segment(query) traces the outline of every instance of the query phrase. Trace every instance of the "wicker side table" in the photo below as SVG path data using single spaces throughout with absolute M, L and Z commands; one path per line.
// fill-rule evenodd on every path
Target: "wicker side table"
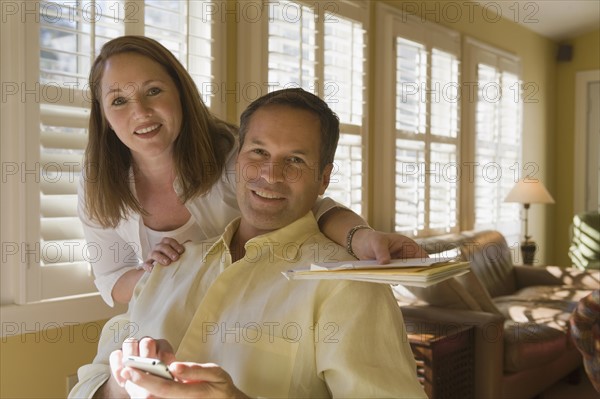
M 418 377 L 426 393 L 430 399 L 462 398 L 474 398 L 474 330 L 472 326 L 465 326 L 446 324 L 438 324 L 418 323 L 408 337 L 414 355 L 417 363 L 417 371 Z

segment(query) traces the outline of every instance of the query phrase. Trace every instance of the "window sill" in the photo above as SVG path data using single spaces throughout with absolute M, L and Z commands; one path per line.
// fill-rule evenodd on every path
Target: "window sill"
M 127 305 L 118 305 L 112 308 L 105 304 L 98 293 L 89 295 L 31 303 L 23 305 L 6 305 L 0 306 L 1 336 L 3 340 L 7 337 L 25 334 L 36 333 L 50 329 L 62 328 L 88 322 L 92 322 L 107 319 L 117 314 L 124 313 L 127 309 Z

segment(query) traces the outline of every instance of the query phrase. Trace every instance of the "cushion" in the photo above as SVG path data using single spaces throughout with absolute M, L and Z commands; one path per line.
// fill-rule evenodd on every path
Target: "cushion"
M 521 290 L 512 295 L 505 296 L 494 298 L 494 303 L 500 311 L 507 319 L 520 323 L 535 323 L 549 327 L 565 333 L 568 329 L 568 321 L 579 300 L 590 293 L 590 290 L 583 290 L 571 287 L 563 286 L 532 286 Z
M 431 305 L 436 306 L 455 309 L 463 309 L 481 311 L 483 310 L 477 301 L 462 285 L 456 278 L 452 278 L 428 287 L 404 287 L 416 297 L 421 300 L 426 302 Z M 466 273 L 468 275 L 473 273 Z
M 403 287 L 403 290 L 409 292 L 421 301 L 434 306 L 456 309 L 462 309 L 479 311 L 483 310 L 478 301 L 469 290 L 468 285 L 465 289 L 465 281 L 470 281 L 474 278 L 473 273 L 469 272 L 464 275 L 457 278 L 452 278 L 428 287 Z M 418 244 L 422 246 L 429 254 L 430 256 L 444 260 L 452 259 L 461 260 L 460 251 L 459 246 L 461 242 L 462 236 L 458 234 L 449 234 L 449 235 L 429 237 L 417 240 Z M 475 289 L 477 295 L 481 295 L 479 290 Z M 484 289 L 480 283 L 478 288 Z
M 427 303 L 419 299 L 403 286 L 398 284 L 399 285 L 392 285 L 391 288 L 398 305 L 402 307 L 403 306 L 413 306 L 426 305 Z
M 471 263 L 471 270 L 479 279 L 492 298 L 504 295 L 509 295 L 515 292 L 517 288 L 515 280 L 512 259 L 512 253 L 503 235 L 496 231 L 491 230 L 471 233 L 464 233 L 466 238 L 461 244 L 461 253 L 464 259 Z
M 505 372 L 516 372 L 533 368 L 546 364 L 562 355 L 566 349 L 568 342 L 566 334 L 559 330 L 543 324 L 532 323 L 528 322 L 517 322 L 510 320 L 506 320 L 504 328 L 504 368 Z
M 474 273 L 470 272 L 461 276 L 455 277 L 429 287 L 424 288 L 416 287 L 406 287 L 415 297 L 431 305 L 456 309 L 462 309 L 480 311 L 501 315 L 503 314 L 497 307 L 483 285 Z
M 491 313 L 499 315 L 503 315 L 501 311 L 497 307 L 489 294 L 475 273 L 469 273 L 455 278 L 462 286 L 473 298 L 478 304 L 481 309 L 485 312 Z

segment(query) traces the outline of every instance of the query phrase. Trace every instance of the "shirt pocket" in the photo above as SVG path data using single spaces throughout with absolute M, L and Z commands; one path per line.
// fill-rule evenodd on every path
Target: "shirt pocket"
M 272 397 L 289 397 L 299 342 L 270 334 L 269 330 L 252 327 L 237 327 L 229 330 L 227 334 L 221 336 L 224 343 L 222 353 L 218 356 L 222 359 L 221 366 L 230 373 L 236 386 L 249 396 Z

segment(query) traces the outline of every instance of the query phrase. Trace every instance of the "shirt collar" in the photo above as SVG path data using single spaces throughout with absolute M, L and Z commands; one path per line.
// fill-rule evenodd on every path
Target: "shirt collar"
M 248 241 L 246 244 L 247 252 L 250 245 L 256 247 L 268 249 L 276 257 L 283 260 L 289 261 L 297 258 L 301 246 L 308 238 L 319 232 L 318 225 L 313 213 L 310 210 L 306 215 L 298 219 L 287 226 L 269 233 L 258 236 Z
M 221 253 L 219 250 L 222 246 L 224 248 L 223 252 L 229 253 L 229 246 L 233 237 L 239 226 L 241 218 L 239 217 L 232 221 L 226 226 L 225 230 L 217 240 L 209 247 L 203 252 L 202 263 L 206 262 L 208 255 L 213 254 L 217 254 L 219 257 Z
M 283 260 L 289 261 L 297 258 L 301 246 L 308 238 L 319 232 L 319 227 L 312 211 L 309 211 L 306 215 L 298 219 L 287 226 L 277 230 L 252 238 L 245 244 L 246 252 L 256 254 L 257 249 L 261 251 L 269 251 L 273 256 Z M 208 254 L 216 254 L 220 246 L 224 247 L 226 252 L 229 252 L 229 245 L 233 237 L 239 226 L 241 218 L 235 218 L 226 228 L 224 232 L 221 236 L 205 253 L 202 260 L 205 261 Z

